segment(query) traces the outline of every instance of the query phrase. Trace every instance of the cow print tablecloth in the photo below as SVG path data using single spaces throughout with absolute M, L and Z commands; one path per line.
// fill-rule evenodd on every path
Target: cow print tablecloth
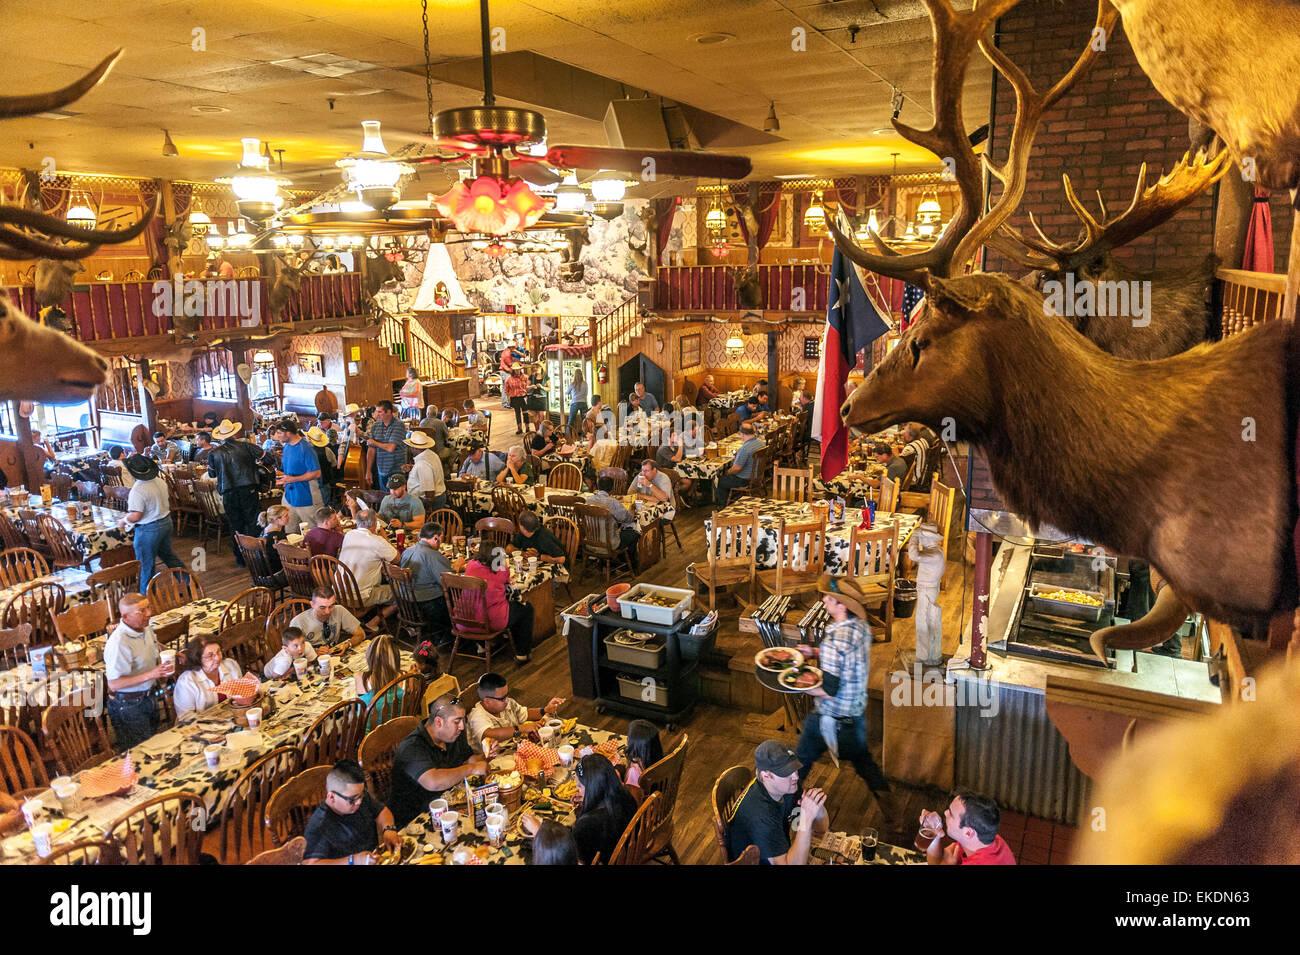
M 675 511 L 668 502 L 650 502 L 646 500 L 637 500 L 635 506 L 639 526 L 643 528 L 660 519 L 672 520 L 675 516 Z M 562 515 L 562 510 L 537 499 L 532 488 L 520 492 L 524 505 L 544 519 Z M 494 507 L 491 492 L 481 484 L 474 492 L 475 505 L 480 511 L 490 513 Z M 584 492 L 554 491 L 554 494 L 582 497 L 586 501 L 594 496 Z
M 88 558 L 132 540 L 133 528 L 124 529 L 120 524 L 124 513 L 95 505 L 90 506 L 90 516 L 70 519 L 65 504 L 33 507 L 37 513 L 52 516 L 70 532 L 74 545 L 82 550 Z M 18 517 L 17 509 L 7 508 L 4 513 L 12 520 Z

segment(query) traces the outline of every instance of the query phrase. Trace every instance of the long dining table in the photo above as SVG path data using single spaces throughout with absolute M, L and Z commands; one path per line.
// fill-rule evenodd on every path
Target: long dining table
M 30 508 L 38 514 L 53 517 L 70 533 L 74 544 L 88 559 L 109 549 L 132 541 L 133 526 L 122 527 L 124 513 L 101 506 L 72 502 L 65 504 L 40 505 Z M 18 519 L 20 507 L 4 508 L 4 512 L 11 520 Z M 76 516 L 70 516 L 69 508 L 76 508 Z

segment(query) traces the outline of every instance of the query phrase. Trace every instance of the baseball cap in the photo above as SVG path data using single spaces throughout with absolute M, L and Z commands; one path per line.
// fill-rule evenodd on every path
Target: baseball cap
M 756 747 L 754 755 L 756 770 L 769 772 L 780 777 L 788 777 L 800 768 L 800 763 L 793 749 L 778 740 L 768 740 L 763 742 Z
M 395 489 L 406 486 L 407 482 L 405 476 L 398 474 L 389 475 L 387 482 L 387 487 L 390 489 Z

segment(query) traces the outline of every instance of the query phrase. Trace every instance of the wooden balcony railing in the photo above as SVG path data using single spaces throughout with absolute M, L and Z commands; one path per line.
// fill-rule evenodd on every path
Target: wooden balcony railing
M 1281 314 L 1286 280 L 1285 274 L 1263 273 L 1230 269 L 1218 269 L 1215 277 L 1223 282 L 1222 309 L 1220 317 L 1220 336 L 1225 337 L 1242 332 L 1262 322 L 1278 319 Z
M 704 265 L 700 266 L 662 266 L 655 271 L 655 311 L 740 311 L 745 309 L 739 302 L 730 270 L 733 266 Z M 829 265 L 815 264 L 758 265 L 760 310 L 825 313 L 829 304 Z M 901 281 L 873 275 L 879 286 L 881 295 L 896 313 L 901 308 L 903 285 Z
M 197 316 L 200 330 L 210 331 L 247 326 L 353 317 L 365 314 L 366 302 L 359 273 L 303 276 L 299 291 L 289 298 L 280 316 L 272 317 L 268 294 L 271 280 L 265 277 L 228 280 L 197 280 L 203 291 L 203 314 Z M 172 302 L 159 283 L 147 280 L 132 282 L 98 282 L 76 287 L 61 306 L 71 320 L 73 336 L 89 344 L 150 336 L 169 335 L 173 332 L 172 314 L 185 308 L 185 295 Z M 33 318 L 38 317 L 34 286 L 6 288 L 11 299 Z M 240 304 L 248 304 L 249 318 L 241 314 Z M 175 299 L 175 284 L 170 284 L 171 299 Z
M 642 332 L 643 326 L 636 294 L 627 299 L 612 311 L 603 315 L 592 316 L 591 325 L 592 356 L 594 361 L 609 360 L 612 355 Z
M 445 345 L 439 345 L 420 323 L 409 318 L 405 319 L 410 334 L 410 364 L 418 370 L 423 380 L 442 380 L 457 377 L 457 370 L 453 360 L 444 350 Z

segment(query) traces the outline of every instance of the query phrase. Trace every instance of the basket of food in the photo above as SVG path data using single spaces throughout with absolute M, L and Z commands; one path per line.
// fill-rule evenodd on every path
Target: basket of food
M 623 618 L 669 627 L 691 612 L 694 593 L 688 589 L 670 588 L 644 584 L 638 584 L 619 597 L 619 608 Z
M 1105 602 L 1100 593 L 1065 587 L 1054 587 L 1042 584 L 1032 584 L 1030 594 L 1030 601 L 1035 611 L 1056 616 L 1093 622 L 1099 621 Z

